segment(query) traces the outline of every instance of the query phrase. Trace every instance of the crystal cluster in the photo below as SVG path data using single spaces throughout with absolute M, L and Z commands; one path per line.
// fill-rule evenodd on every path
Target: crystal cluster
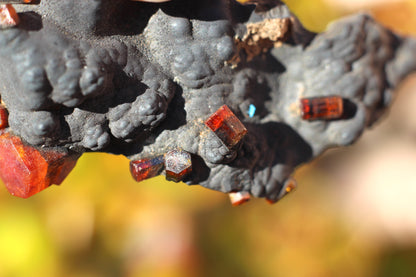
M 168 151 L 163 155 L 157 156 L 153 158 L 146 158 L 130 162 L 130 170 L 133 177 L 137 182 L 160 175 L 164 169 L 166 178 L 168 181 L 181 182 L 192 170 L 192 157 L 189 153 L 179 148 Z M 228 107 L 225 105 L 220 108 L 205 121 L 205 125 L 221 140 L 228 149 L 233 149 L 241 140 L 246 135 L 247 130 L 243 124 Z M 251 194 L 247 191 L 240 191 L 228 193 L 232 206 L 238 206 L 248 202 L 251 198 Z M 278 200 L 273 200 L 267 199 L 269 203 L 274 203 L 279 200 L 291 191 L 296 188 L 296 183 L 294 179 L 288 179 L 283 186 L 278 196 Z
M 361 135 L 365 127 L 375 122 L 390 103 L 394 89 L 407 75 L 416 70 L 416 39 L 409 37 L 402 37 L 379 25 L 367 15 L 353 16 L 335 23 L 324 33 L 313 33 L 305 29 L 282 1 L 249 0 L 245 1 L 181 0 L 174 1 L 156 0 L 0 0 L 0 99 L 7 109 L 0 108 L 2 171 L 9 190 L 38 191 L 54 182 L 59 183 L 73 160 L 72 152 L 99 151 L 125 155 L 131 160 L 130 169 L 134 179 L 140 181 L 164 173 L 169 180 L 186 182 L 230 194 L 233 205 L 244 203 L 251 197 L 260 197 L 275 202 L 295 188 L 296 184 L 287 179 L 296 167 L 315 158 L 328 148 L 349 145 Z M 31 193 L 20 193 L 25 197 Z
M 150 178 L 154 177 L 162 173 L 165 168 L 166 179 L 170 181 L 179 182 L 183 180 L 185 176 L 189 174 L 192 170 L 192 164 L 191 155 L 187 152 L 181 149 L 174 149 L 162 155 L 152 158 L 148 158 L 132 161 L 130 163 L 130 171 L 134 179 L 138 182 Z
M 305 120 L 325 120 L 338 119 L 343 116 L 343 99 L 339 96 L 327 96 L 325 97 L 302 98 L 300 101 L 301 105 L 302 118 Z

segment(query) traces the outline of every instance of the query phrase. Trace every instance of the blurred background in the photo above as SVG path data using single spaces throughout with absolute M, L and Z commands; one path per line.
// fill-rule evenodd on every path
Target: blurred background
M 84 277 L 109 276 L 320 276 L 416 276 L 416 165 L 416 93 L 416 75 L 407 79 L 398 90 L 395 103 L 389 114 L 362 137 L 354 146 L 330 151 L 312 163 L 299 168 L 294 175 L 299 184 L 298 190 L 272 206 L 261 200 L 253 200 L 244 206 L 232 208 L 226 195 L 199 187 L 165 182 L 163 176 L 136 184 L 130 176 L 127 158 L 103 154 L 87 154 L 82 156 L 76 168 L 60 187 L 54 186 L 27 200 L 10 196 L 4 187 L 0 185 L 0 277 L 29 276 L 80 276 Z M 404 35 L 416 35 L 416 0 L 286 0 L 287 3 L 308 29 L 323 31 L 329 22 L 339 17 L 362 11 L 370 12 L 381 23 Z

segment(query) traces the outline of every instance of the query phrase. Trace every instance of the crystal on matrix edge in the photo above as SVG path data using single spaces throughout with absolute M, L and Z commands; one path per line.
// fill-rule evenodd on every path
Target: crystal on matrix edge
M 229 195 L 232 206 L 238 206 L 243 204 L 250 200 L 251 197 L 249 193 L 245 191 L 240 191 L 242 192 L 233 192 L 229 193 Z
M 153 158 L 143 159 L 132 161 L 130 163 L 130 171 L 133 178 L 138 182 L 139 182 L 146 179 L 154 177 L 158 175 L 163 171 L 164 165 L 164 156 L 163 155 Z
M 53 184 L 59 185 L 66 177 L 75 166 L 79 155 L 77 154 L 72 154 L 60 149 L 40 149 L 24 144 L 19 137 L 4 132 L 0 134 L 0 176 L 9 192 L 13 195 L 23 198 L 27 198 L 39 192 Z
M 13 27 L 19 24 L 20 21 L 18 16 L 15 10 L 11 4 L 7 4 L 3 5 L 0 5 L 0 29 L 4 29 Z
M 243 124 L 227 106 L 225 104 L 221 107 L 205 121 L 205 125 L 213 131 L 220 140 L 224 143 L 227 148 L 231 149 L 244 137 L 247 132 L 247 130 Z
M 178 182 L 182 181 L 186 175 L 192 171 L 192 164 L 191 155 L 187 152 L 183 150 L 179 149 L 175 149 L 170 151 L 165 154 L 165 163 L 166 179 L 171 181 Z
M 321 120 L 338 119 L 343 116 L 343 99 L 339 96 L 328 96 L 324 97 L 303 98 L 300 100 L 301 106 L 302 119 L 307 120 Z

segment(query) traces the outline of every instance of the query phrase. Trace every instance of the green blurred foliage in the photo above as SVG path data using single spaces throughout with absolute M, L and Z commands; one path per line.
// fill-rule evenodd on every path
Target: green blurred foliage
M 333 181 L 312 164 L 300 168 L 296 173 L 300 188 L 275 205 L 270 205 L 261 200 L 254 200 L 243 206 L 236 208 L 231 207 L 227 196 L 198 186 L 189 186 L 167 182 L 160 177 L 139 183 L 133 182 L 128 169 L 128 161 L 125 157 L 102 154 L 86 154 L 80 159 L 76 168 L 60 187 L 54 186 L 29 199 L 19 199 L 9 195 L 4 187 L 0 186 L 0 277 L 29 276 L 78 276 L 82 277 L 115 276 L 155 276 L 159 277 L 214 276 L 266 276 L 405 276 L 401 272 L 415 272 L 415 249 L 381 249 L 360 239 L 345 221 L 328 186 Z M 318 0 L 289 0 L 288 4 L 310 30 L 321 31 L 333 19 L 345 13 Z M 385 23 L 407 33 L 415 32 L 416 27 L 395 22 L 385 9 L 377 8 L 373 13 Z M 416 10 L 413 0 L 404 3 L 412 13 Z

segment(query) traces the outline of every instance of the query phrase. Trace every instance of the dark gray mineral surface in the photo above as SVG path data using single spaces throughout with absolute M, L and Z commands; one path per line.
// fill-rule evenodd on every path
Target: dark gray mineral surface
M 9 112 L 9 130 L 29 144 L 39 147 L 63 147 L 77 152 L 94 151 L 122 154 L 133 160 L 157 156 L 179 147 L 192 155 L 192 172 L 185 181 L 223 192 L 248 191 L 254 196 L 277 200 L 282 186 L 296 166 L 313 159 L 327 149 L 352 144 L 367 127 L 377 120 L 391 102 L 395 86 L 416 68 L 416 40 L 398 36 L 378 24 L 368 15 L 360 14 L 332 23 L 326 32 L 319 34 L 308 32 L 282 2 L 276 1 L 269 5 L 242 5 L 232 0 L 175 0 L 161 4 L 116 0 L 43 0 L 34 5 L 14 5 L 21 19 L 18 27 L 0 30 L 0 94 Z M 247 134 L 236 147 L 229 150 L 203 122 L 225 103 L 248 129 Z M 303 120 L 299 111 L 300 97 L 338 95 L 343 98 L 349 115 L 338 120 Z M 254 116 L 247 115 L 250 105 L 257 107 Z

